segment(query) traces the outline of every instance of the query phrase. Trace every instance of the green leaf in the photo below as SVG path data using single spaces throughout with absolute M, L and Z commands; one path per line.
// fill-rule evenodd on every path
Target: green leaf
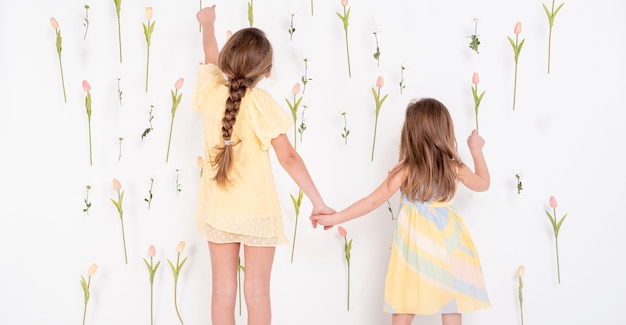
M 478 98 L 478 102 L 479 104 L 482 100 L 484 95 L 485 95 L 485 92 L 484 90 Z
M 156 274 L 156 271 L 159 267 L 161 262 L 159 261 L 158 261 L 153 270 Z
M 146 259 L 144 257 L 143 260 L 149 271 L 150 273 L 152 270 L 152 269 L 150 265 Z
M 181 262 L 179 266 L 179 269 L 180 271 L 187 260 L 189 258 L 187 257 L 185 258 L 184 258 L 182 262 Z
M 551 19 L 551 15 L 549 11 L 549 10 L 545 4 L 542 4 L 542 5 L 547 16 L 549 20 Z
M 555 231 L 555 235 L 556 233 L 557 237 L 560 230 L 561 226 L 562 225 L 564 221 L 567 216 L 567 214 L 565 214 L 561 219 L 556 226 Z
M 550 213 L 546 211 L 547 216 L 548 216 L 550 221 L 552 225 L 554 230 L 556 230 L 556 223 L 555 219 Z
M 553 19 L 560 10 L 563 7 L 564 3 L 561 3 L 555 10 L 553 14 Z
M 176 269 L 173 264 L 168 258 L 167 261 L 171 269 L 175 276 L 177 275 L 177 273 Z
M 513 41 L 511 37 L 507 36 L 507 38 L 509 41 L 511 45 L 512 46 L 514 51 L 516 50 L 516 46 L 514 41 Z

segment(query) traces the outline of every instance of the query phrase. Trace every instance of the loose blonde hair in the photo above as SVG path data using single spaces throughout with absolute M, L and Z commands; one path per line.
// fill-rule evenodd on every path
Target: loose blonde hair
M 218 167 L 214 179 L 220 186 L 225 187 L 229 181 L 228 176 L 232 163 L 233 149 L 231 143 L 233 129 L 242 99 L 245 95 L 247 89 L 252 87 L 265 75 L 271 71 L 273 58 L 273 49 L 264 32 L 256 28 L 244 28 L 233 34 L 225 44 L 218 57 L 218 66 L 226 76 L 229 89 L 229 96 L 226 100 L 224 116 L 222 120 L 222 136 L 226 144 L 222 147 L 216 147 L 217 153 L 211 164 Z
M 453 122 L 447 108 L 438 100 L 431 98 L 424 98 L 408 104 L 404 124 L 401 132 L 400 155 L 400 163 L 391 171 L 391 175 L 396 175 L 403 172 L 406 176 L 401 186 L 401 191 L 409 200 L 426 202 L 431 201 L 447 201 L 451 199 L 456 191 L 458 168 L 463 165 L 458 154 Z

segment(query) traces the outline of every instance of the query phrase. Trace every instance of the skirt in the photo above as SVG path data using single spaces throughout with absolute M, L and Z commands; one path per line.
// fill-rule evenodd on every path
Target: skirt
M 461 217 L 457 214 L 449 202 L 411 202 L 404 199 L 402 204 L 397 221 L 385 283 L 384 312 L 396 314 L 412 314 L 425 315 L 445 313 L 463 313 L 483 309 L 490 306 L 477 251 Z

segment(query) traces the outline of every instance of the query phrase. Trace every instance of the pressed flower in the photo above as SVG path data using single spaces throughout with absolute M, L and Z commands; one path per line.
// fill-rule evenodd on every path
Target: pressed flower
M 295 210 L 295 220 L 293 238 L 292 243 L 291 260 L 291 264 L 292 262 L 293 264 L 296 239 L 298 220 L 301 204 L 303 197 L 303 192 L 300 188 L 297 198 L 290 194 L 291 199 Z
M 384 101 L 388 98 L 388 94 L 384 95 L 381 100 L 380 95 L 380 90 L 384 85 L 384 80 L 382 76 L 378 76 L 376 83 L 376 90 L 373 86 L 371 89 L 375 100 L 375 120 L 374 135 L 372 149 L 371 158 L 373 162 L 376 139 L 377 131 L 377 124 L 380 110 Z
M 172 105 L 171 114 L 172 116 L 169 135 L 167 151 L 166 159 L 166 163 L 168 162 L 169 158 L 170 149 L 173 129 L 174 120 L 177 108 L 182 98 L 182 92 L 180 95 L 178 92 L 182 87 L 184 82 L 184 78 L 179 78 L 175 83 L 175 91 L 171 89 Z
M 98 266 L 96 264 L 92 264 L 88 270 L 88 275 L 91 276 L 95 275 L 96 271 L 97 273 Z
M 149 210 L 151 206 L 151 202 L 153 198 L 153 194 L 152 189 L 153 191 L 154 178 L 151 178 L 150 181 L 151 181 L 150 186 L 148 193 L 149 194 L 147 198 L 144 198 L 144 201 L 147 202 L 148 206 L 148 208 Z
M 344 125 L 342 134 L 342 138 L 344 138 L 344 144 L 347 145 L 348 135 L 350 134 L 350 130 L 347 129 L 347 121 L 346 112 L 342 112 L 341 114 L 343 118 L 344 121 Z
M 556 198 L 554 196 L 550 196 L 549 201 L 549 206 L 552 208 L 556 208 L 558 206 Z
M 151 37 L 154 30 L 155 21 L 151 21 L 153 16 L 153 12 L 152 7 L 146 7 L 145 12 L 145 16 L 147 20 L 147 24 L 145 23 L 142 24 L 147 46 L 146 67 L 145 88 L 146 94 L 148 91 L 148 83 L 150 55 Z
M 59 29 L 59 24 L 57 20 L 53 17 L 50 18 L 51 27 L 56 30 Z
M 344 239 L 344 250 L 345 256 L 347 263 L 347 309 L 349 312 L 350 308 L 350 279 L 351 273 L 350 275 L 351 262 L 350 264 L 351 258 L 351 254 L 352 238 L 348 241 L 346 237 L 347 235 L 347 231 L 341 226 L 338 227 L 338 232 L 340 236 Z
M 555 238 L 556 259 L 557 261 L 557 272 L 558 282 L 560 285 L 560 268 L 559 253 L 558 238 L 561 227 L 563 223 L 567 216 L 567 212 L 561 219 L 557 219 L 556 210 L 557 202 L 554 196 L 550 196 L 549 201 L 549 206 L 552 208 L 553 212 L 551 215 L 547 210 L 546 213 L 552 225 Z
M 552 3 L 551 10 L 549 10 L 547 6 L 543 3 L 542 5 L 547 16 L 549 24 L 548 50 L 548 64 L 547 71 L 548 75 L 550 73 L 551 51 L 551 47 L 552 31 L 554 23 L 554 20 L 556 15 L 560 10 L 563 7 L 564 3 L 561 3 L 555 10 L 555 0 L 553 0 Z
M 338 226 L 338 233 L 339 233 L 341 237 L 345 238 L 347 236 L 347 232 L 344 227 L 340 226 Z
M 112 184 L 113 182 L 113 186 L 116 191 L 119 191 L 121 188 L 121 184 L 118 179 L 113 179 Z
M 516 98 L 516 89 L 518 70 L 518 63 L 519 55 L 526 39 L 519 40 L 519 35 L 522 31 L 522 27 L 521 22 L 517 22 L 514 28 L 515 42 L 511 37 L 507 37 L 513 49 L 514 53 L 515 68 L 514 77 L 514 82 L 513 105 L 513 110 L 515 110 Z
M 148 252 L 150 259 L 149 263 L 145 258 L 143 259 L 147 268 L 149 272 L 150 290 L 150 313 L 151 325 L 154 325 L 153 308 L 153 292 L 154 278 L 157 270 L 160 265 L 160 261 L 156 262 L 156 266 L 153 262 L 153 258 L 156 252 L 154 245 L 150 245 Z
M 523 287 L 523 282 L 522 278 L 525 272 L 525 267 L 521 264 L 518 269 L 517 276 L 518 274 L 518 296 L 520 309 L 520 313 L 521 323 L 523 325 L 524 324 L 523 309 L 523 295 L 522 291 Z
M 175 84 L 175 88 L 176 90 L 180 90 L 182 88 L 184 81 L 184 79 L 183 78 L 179 78 L 176 82 Z
M 92 142 L 91 127 L 92 105 L 92 101 L 91 92 L 90 94 L 91 87 L 87 80 L 83 80 L 82 83 L 82 87 L 83 89 L 86 93 L 85 102 L 86 112 L 88 120 L 88 128 L 89 146 L 89 150 L 90 164 L 91 166 L 93 162 L 92 155 Z
M 471 40 L 469 44 L 469 48 L 476 52 L 478 54 L 479 54 L 478 47 L 480 44 L 479 36 L 477 33 L 478 18 L 474 18 L 474 34 L 473 34 L 470 36 L 469 37 Z
M 64 100 L 65 103 L 67 103 L 66 93 L 64 81 L 64 77 L 62 61 L 62 39 L 61 32 L 59 28 L 59 24 L 57 20 L 53 17 L 50 18 L 51 27 L 55 30 L 56 36 L 56 48 L 59 62 L 61 78 L 62 80 L 62 85 Z
M 113 203 L 117 210 L 120 218 L 123 243 L 125 260 L 125 263 L 128 264 L 127 251 L 126 247 L 125 234 L 124 226 L 123 211 L 123 204 L 124 192 L 121 188 L 121 183 L 117 179 L 113 179 L 113 186 L 117 193 L 118 198 L 117 201 L 111 198 L 111 202 Z
M 178 253 L 182 253 L 184 251 L 185 245 L 186 244 L 185 241 L 180 241 L 178 245 L 177 246 L 177 251 Z
M 517 22 L 514 28 L 514 34 L 519 35 L 521 33 L 522 29 L 522 27 L 521 22 Z
M 286 98 L 285 99 L 292 114 L 294 133 L 293 141 L 295 150 L 297 147 L 297 129 L 296 125 L 297 121 L 297 112 L 303 98 L 303 95 L 298 98 L 296 97 L 300 90 L 300 83 L 296 82 L 292 88 L 293 102 L 292 102 Z
M 478 116 L 479 106 L 485 93 L 485 91 L 483 91 L 479 96 L 478 93 L 478 85 L 480 81 L 480 80 L 479 76 L 477 72 L 474 72 L 472 78 L 472 85 L 473 83 L 472 89 L 471 87 L 475 106 L 474 108 L 475 112 L 475 117 L 476 129 L 478 132 Z
M 340 20 L 342 21 L 344 30 L 345 37 L 346 51 L 347 56 L 348 72 L 350 78 L 351 78 L 350 55 L 349 50 L 348 33 L 349 17 L 351 8 L 346 8 L 348 4 L 348 0 L 341 0 L 341 4 L 343 8 L 343 15 L 339 14 L 341 13 L 336 13 Z
M 183 324 L 182 316 L 180 314 L 177 302 L 177 285 L 181 269 L 187 260 L 186 256 L 181 262 L 180 258 L 185 246 L 185 241 L 180 241 L 177 247 L 177 254 L 176 265 L 174 265 L 168 258 L 167 261 L 173 273 L 174 277 L 174 303 L 176 312 L 178 317 L 181 324 Z
M 88 272 L 88 276 L 86 280 L 85 277 L 81 275 L 81 286 L 83 290 L 84 296 L 84 300 L 83 317 L 82 324 L 84 325 L 86 321 L 87 308 L 88 302 L 89 301 L 91 296 L 90 289 L 91 277 L 96 274 L 97 268 L 97 264 L 93 264 L 89 267 Z

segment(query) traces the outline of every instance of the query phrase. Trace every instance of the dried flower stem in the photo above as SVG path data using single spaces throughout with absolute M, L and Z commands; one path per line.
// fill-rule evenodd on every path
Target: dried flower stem
M 470 36 L 471 42 L 470 40 L 469 48 L 473 50 L 478 54 L 479 54 L 478 47 L 480 45 L 480 41 L 478 37 L 477 30 L 478 19 L 475 18 L 474 21 L 474 34 Z
M 373 34 L 375 38 L 376 44 L 376 50 L 373 56 L 376 59 L 377 63 L 377 67 L 379 67 L 380 61 L 380 52 L 378 40 L 377 33 L 378 32 L 374 31 Z
M 403 89 L 407 87 L 406 86 L 404 83 L 404 70 L 406 69 L 402 64 L 400 68 L 401 74 L 401 79 L 399 83 L 400 89 L 400 94 L 404 93 L 403 92 Z
M 152 121 L 154 117 L 153 112 L 154 105 L 150 105 L 149 117 L 148 122 L 149 120 L 149 127 L 144 130 L 141 136 L 142 141 L 151 131 L 153 131 Z
M 118 99 L 121 107 L 123 106 L 122 101 L 123 93 L 120 87 L 120 82 L 121 78 L 118 77 L 117 80 L 117 87 Z
M 144 201 L 148 203 L 148 208 L 149 210 L 151 206 L 151 202 L 153 198 L 153 192 L 152 192 L 154 180 L 153 178 L 150 178 L 151 184 L 150 183 L 150 188 L 148 192 L 149 194 L 148 198 L 144 198 Z
M 303 134 L 306 129 L 305 119 L 304 116 L 307 106 L 303 104 L 303 108 L 301 116 L 301 123 L 299 127 L 298 128 L 298 132 L 300 135 L 300 142 L 302 142 L 303 136 Z
M 296 14 L 291 14 L 290 29 L 289 27 L 288 31 L 290 35 L 290 40 L 292 40 L 293 35 L 295 31 L 294 22 L 294 15 Z
M 89 5 L 84 5 L 85 10 L 84 27 L 85 27 L 84 40 L 86 39 L 87 34 L 89 26 L 89 22 L 88 11 L 90 9 Z
M 177 194 L 181 192 L 182 192 L 181 185 L 179 181 L 179 174 L 180 170 L 178 169 L 176 169 L 176 186 Z
M 92 204 L 93 203 L 89 202 L 89 191 L 91 188 L 90 184 L 89 186 L 88 184 L 86 187 L 86 195 L 84 200 L 85 206 L 84 210 L 82 211 L 88 215 L 89 215 L 89 210 Z
M 306 88 L 307 83 L 313 79 L 307 77 L 308 69 L 308 59 L 306 58 L 304 58 L 304 74 L 301 78 L 301 79 L 303 86 L 302 94 L 304 95 Z
M 350 135 L 350 130 L 347 129 L 347 121 L 346 112 L 344 112 L 341 114 L 343 117 L 344 123 L 343 132 L 341 135 L 344 140 L 344 144 L 347 145 L 348 137 L 349 133 Z
M 122 141 L 124 140 L 123 137 L 120 137 L 118 138 L 119 142 L 119 147 L 118 160 L 119 162 L 122 156 Z

